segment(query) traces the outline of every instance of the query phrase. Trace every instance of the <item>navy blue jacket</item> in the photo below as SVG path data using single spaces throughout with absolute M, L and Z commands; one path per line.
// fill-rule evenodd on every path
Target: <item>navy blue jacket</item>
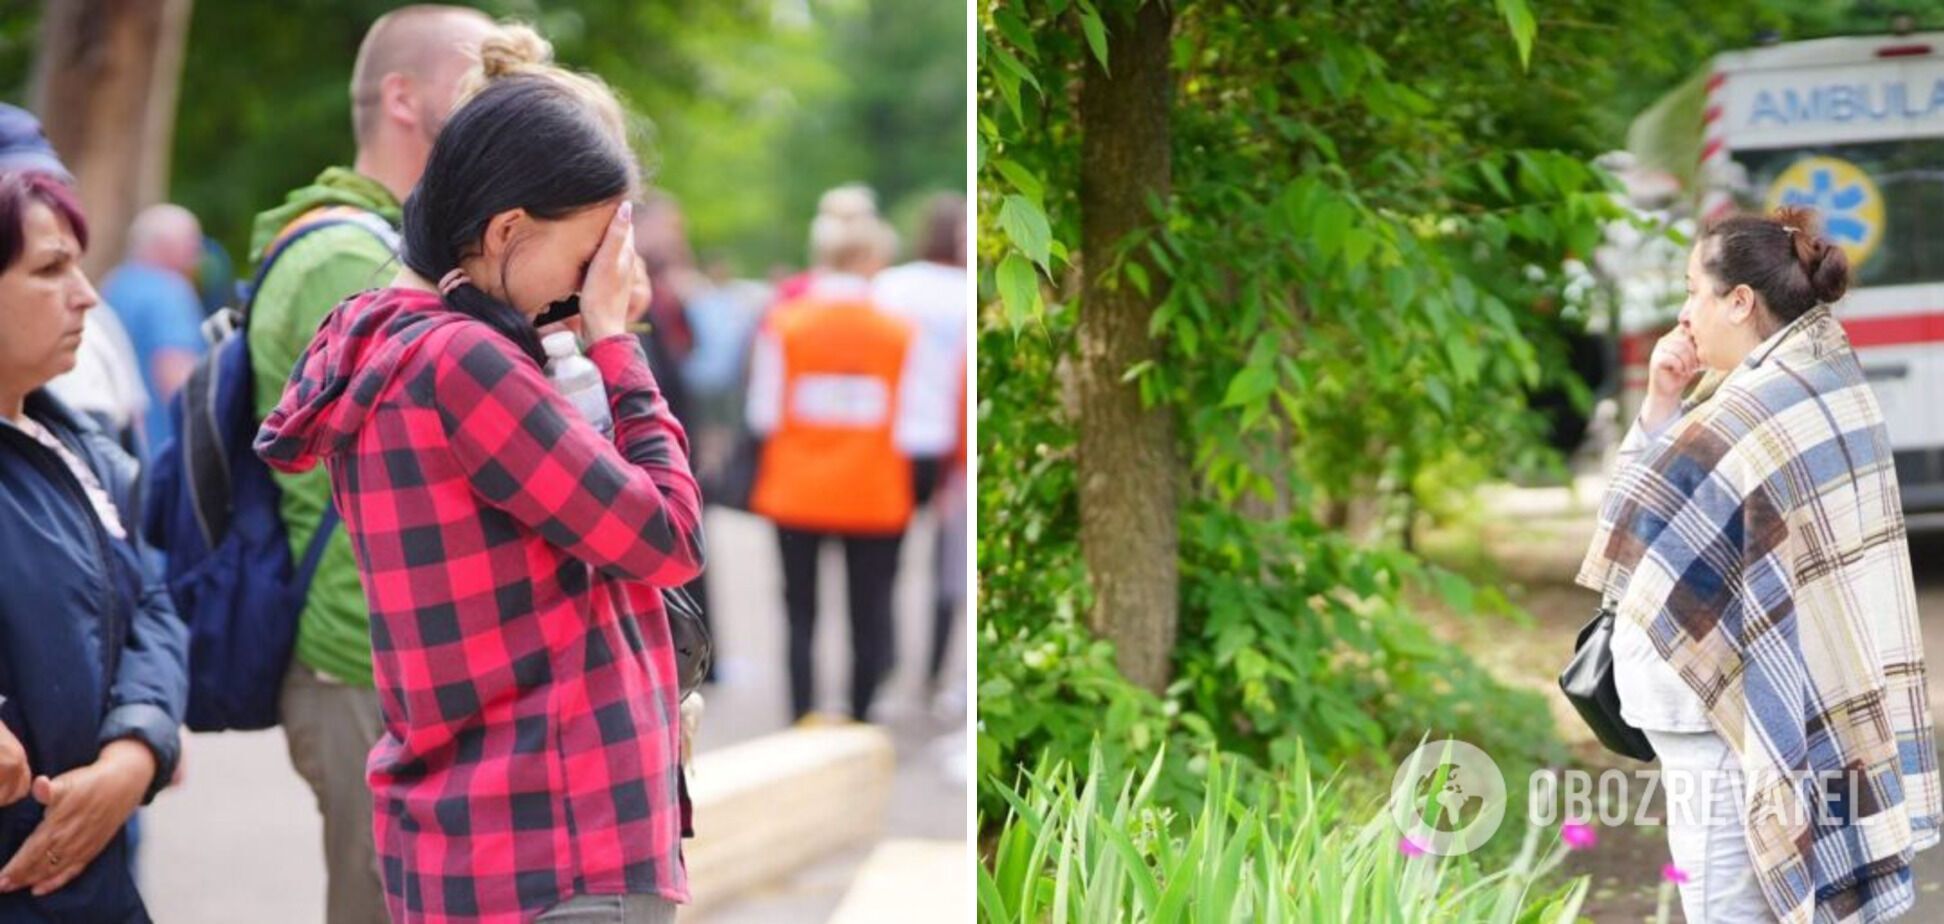
M 144 802 L 167 784 L 179 755 L 179 730 L 187 695 L 187 629 L 174 613 L 155 553 L 140 543 L 136 463 L 86 416 L 73 412 L 42 390 L 27 397 L 26 413 L 57 436 L 84 461 L 113 498 L 129 540 L 115 540 L 102 525 L 77 478 L 59 456 L 4 418 L 0 418 L 0 698 L 0 720 L 23 743 L 32 773 L 53 777 L 95 761 L 104 742 L 135 738 L 153 750 L 159 770 Z M 27 889 L 0 895 L 0 924 L 124 924 L 149 920 L 129 870 L 125 832 L 65 888 L 38 900 Z M 0 810 L 0 865 L 10 860 L 42 819 L 43 807 L 30 796 Z

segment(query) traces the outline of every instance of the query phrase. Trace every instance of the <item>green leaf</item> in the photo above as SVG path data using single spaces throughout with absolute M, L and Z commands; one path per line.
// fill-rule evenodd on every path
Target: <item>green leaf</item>
M 1030 29 L 1024 21 L 1012 10 L 1001 8 L 994 12 L 994 20 L 1002 34 L 1029 59 L 1036 59 L 1038 55 L 1038 48 Z
M 1451 416 L 1453 408 L 1451 396 L 1448 387 L 1441 379 L 1434 377 L 1429 377 L 1424 380 L 1427 396 L 1436 407 L 1447 417 Z
M 1129 281 L 1144 298 L 1150 297 L 1150 280 L 1146 269 L 1138 262 L 1130 260 L 1124 264 L 1124 273 Z
M 1529 67 L 1530 51 L 1536 32 L 1536 22 L 1525 0 L 1498 0 L 1498 7 L 1505 18 L 1509 29 L 1518 48 L 1522 68 Z
M 1390 309 L 1400 311 L 1409 306 L 1415 296 L 1415 281 L 1410 271 L 1404 267 L 1393 267 L 1385 272 L 1385 286 Z
M 1263 399 L 1275 388 L 1276 380 L 1274 369 L 1266 366 L 1249 365 L 1243 368 L 1231 379 L 1222 403 L 1223 407 L 1247 406 Z
M 1346 266 L 1353 268 L 1362 267 L 1376 243 L 1375 236 L 1360 228 L 1351 228 L 1345 233 L 1343 254 Z
M 1509 201 L 1514 197 L 1504 177 L 1503 171 L 1495 161 L 1485 160 L 1479 163 L 1479 171 L 1491 188 L 1503 199 Z
M 1019 253 L 1008 253 L 996 270 L 996 280 L 1008 323 L 1016 332 L 1040 314 L 1041 298 L 1038 275 L 1029 261 Z
M 1015 246 L 1041 268 L 1049 270 L 1051 230 L 1044 212 L 1029 199 L 1018 195 L 1009 195 L 1003 202 L 999 216 L 1000 226 Z
M 1003 100 L 1017 123 L 1024 121 L 1023 107 L 1019 87 L 1020 81 L 1016 75 L 1002 70 L 993 70 L 992 77 Z
M 1101 16 L 1098 10 L 1090 0 L 1080 0 L 1079 8 L 1083 30 L 1091 50 L 1103 70 L 1110 73 L 1106 30 Z
M 1026 168 L 1014 161 L 1002 159 L 995 162 L 994 166 L 1003 177 L 1019 192 L 1036 204 L 1042 204 L 1044 200 L 1044 187 L 1039 178 Z
M 1344 243 L 1344 235 L 1354 217 L 1353 209 L 1339 198 L 1332 197 L 1324 202 L 1317 210 L 1311 228 L 1313 243 L 1322 262 L 1327 262 L 1337 253 Z
M 992 73 L 1001 93 L 1017 121 L 1024 120 L 1020 89 L 1021 82 L 1031 85 L 1036 92 L 1043 92 L 1037 79 L 1024 64 L 998 44 L 989 44 L 985 47 L 991 53 L 987 56 L 999 66 Z
M 1445 342 L 1446 351 L 1458 381 L 1461 385 L 1469 385 L 1476 381 L 1482 362 L 1482 355 L 1468 340 L 1461 336 L 1448 338 Z

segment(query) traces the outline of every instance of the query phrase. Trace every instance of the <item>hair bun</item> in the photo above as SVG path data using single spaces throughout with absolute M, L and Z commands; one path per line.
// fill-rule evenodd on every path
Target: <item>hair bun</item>
M 552 61 L 553 47 L 532 28 L 521 24 L 506 24 L 482 41 L 479 50 L 482 75 L 488 81 L 502 77 L 531 71 L 537 67 L 548 65 Z
M 1849 265 L 1846 253 L 1842 248 L 1817 239 L 1818 252 L 1805 266 L 1814 292 L 1820 303 L 1829 304 L 1841 299 L 1847 290 L 1849 282 Z
M 1846 252 L 1819 235 L 1816 214 L 1807 208 L 1791 206 L 1778 209 L 1773 218 L 1789 236 L 1793 254 L 1808 280 L 1817 302 L 1827 304 L 1839 300 L 1847 290 L 1849 279 L 1849 267 Z

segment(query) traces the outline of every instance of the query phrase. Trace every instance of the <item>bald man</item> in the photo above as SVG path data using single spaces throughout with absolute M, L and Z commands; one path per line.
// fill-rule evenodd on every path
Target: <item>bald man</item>
M 192 279 L 201 255 L 202 232 L 196 216 L 176 204 L 160 204 L 141 211 L 130 226 L 128 258 L 107 276 L 100 291 L 129 335 L 149 398 L 143 421 L 145 451 L 151 454 L 172 437 L 167 403 L 187 379 L 205 345 L 199 329 L 204 313 Z
M 294 223 L 339 222 L 304 234 L 276 255 L 251 304 L 246 333 L 260 417 L 267 415 L 324 315 L 342 299 L 361 290 L 385 284 L 392 274 L 400 205 L 423 172 L 433 140 L 452 109 L 461 78 L 476 65 L 479 42 L 497 28 L 484 14 L 464 8 L 423 5 L 397 9 L 372 24 L 358 52 L 350 88 L 356 156 L 350 167 L 329 167 L 310 185 L 290 193 L 282 205 L 257 216 L 250 262 L 259 264 Z M 364 773 L 365 759 L 381 732 L 378 700 L 373 688 L 368 611 L 349 542 L 341 529 L 329 538 L 300 619 L 295 655 L 280 698 L 281 719 L 294 765 L 314 791 L 323 822 L 328 881 L 327 920 L 332 924 L 382 924 L 387 918 L 372 835 L 372 807 Z M 276 475 L 282 493 L 282 515 L 294 549 L 301 555 L 316 532 L 330 496 L 329 476 L 322 467 L 299 476 Z

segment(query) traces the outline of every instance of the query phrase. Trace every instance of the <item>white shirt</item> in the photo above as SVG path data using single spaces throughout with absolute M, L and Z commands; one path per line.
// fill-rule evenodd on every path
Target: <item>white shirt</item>
M 117 507 L 92 470 L 57 437 L 38 422 L 23 414 L 16 423 L 18 428 L 55 453 L 81 484 L 94 512 L 108 533 L 117 540 L 126 540 L 127 536 Z
M 1670 732 L 1712 731 L 1704 703 L 1656 649 L 1646 630 L 1628 619 L 1616 618 L 1610 647 L 1616 690 L 1620 700 L 1622 718 L 1637 728 Z M 1619 448 L 1616 473 L 1626 468 L 1671 430 L 1677 416 L 1650 430 L 1637 417 Z
M 1645 629 L 1625 619 L 1616 619 L 1610 650 L 1614 665 L 1615 686 L 1621 702 L 1621 717 L 1639 729 L 1669 732 L 1713 731 L 1704 702 L 1659 653 Z M 1687 409 L 1649 430 L 1637 416 L 1617 451 L 1616 476 L 1668 435 Z M 1750 355 L 1764 357 L 1792 325 L 1786 325 L 1766 338 Z

